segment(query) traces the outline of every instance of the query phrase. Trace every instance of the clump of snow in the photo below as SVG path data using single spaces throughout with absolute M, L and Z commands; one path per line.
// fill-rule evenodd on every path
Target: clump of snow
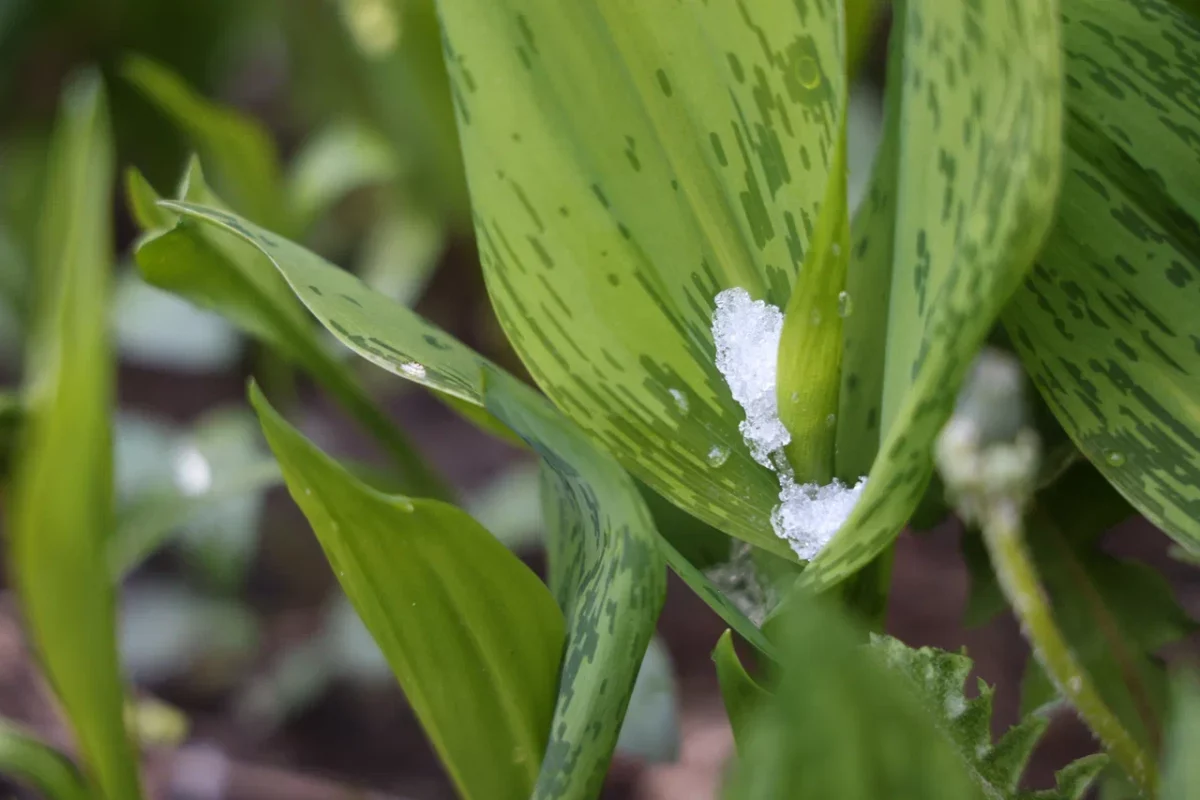
M 779 417 L 776 395 L 778 350 L 783 326 L 783 315 L 779 309 L 763 301 L 754 301 L 744 289 L 732 288 L 716 295 L 712 329 L 716 351 L 716 366 L 726 381 L 734 398 L 744 409 L 747 418 L 738 426 L 755 460 L 777 472 L 780 485 L 780 503 L 773 511 L 771 521 L 776 535 L 785 540 L 802 560 L 812 560 L 832 538 L 851 513 L 866 484 L 865 476 L 851 487 L 837 480 L 825 486 L 813 483 L 796 484 L 783 450 L 792 438 Z
M 783 474 L 780 478 L 780 505 L 774 509 L 771 519 L 775 534 L 788 542 L 793 550 L 801 559 L 812 560 L 831 539 L 852 512 L 866 484 L 866 478 L 861 478 L 852 488 L 836 479 L 826 486 L 814 483 L 796 484 L 789 475 Z
M 771 454 L 780 450 L 790 442 L 790 434 L 779 418 L 776 395 L 777 371 L 777 355 L 783 324 L 783 316 L 779 309 L 763 301 L 754 301 L 744 289 L 735 288 L 723 291 L 716 296 L 712 327 L 716 352 L 716 365 L 728 384 L 734 398 L 744 409 L 747 418 L 738 426 L 755 460 L 766 467 L 772 467 Z

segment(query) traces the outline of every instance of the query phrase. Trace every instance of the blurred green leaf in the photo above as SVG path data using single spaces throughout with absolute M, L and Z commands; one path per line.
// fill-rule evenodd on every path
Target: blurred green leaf
M 732 634 L 728 628 L 720 638 L 712 656 L 714 661 L 724 706 L 739 753 L 745 756 L 750 724 L 761 708 L 772 700 L 772 695 L 747 673 L 734 648 Z
M 230 199 L 233 206 L 248 217 L 273 230 L 290 232 L 294 223 L 288 196 L 283 190 L 278 154 L 268 131 L 253 119 L 207 100 L 164 65 L 140 55 L 129 55 L 121 63 L 122 76 L 149 98 L 183 130 L 212 170 L 221 193 Z
M 674 668 L 665 645 L 657 635 L 650 641 L 637 676 L 629 702 L 629 707 L 620 731 L 616 746 L 618 752 L 646 763 L 653 764 L 674 762 L 679 756 L 680 728 L 677 692 Z
M 552 400 L 641 479 L 695 516 L 756 545 L 793 559 L 789 547 L 772 533 L 769 516 L 779 493 L 773 473 L 753 460 L 736 426 L 744 417 L 716 368 L 710 326 L 716 293 L 735 286 L 784 307 L 823 199 L 846 92 L 839 14 L 835 4 L 796 4 L 779 0 L 747 4 L 554 2 L 550 0 L 439 0 L 450 78 L 457 109 L 485 277 L 502 326 L 536 380 Z M 718 467 L 709 462 L 714 446 L 730 453 Z
M 230 232 L 184 220 L 171 230 L 154 232 L 139 242 L 135 254 L 137 266 L 148 283 L 181 296 L 198 306 L 218 312 L 251 335 L 262 339 L 309 372 L 327 390 L 377 439 L 400 469 L 411 493 L 445 499 L 452 496 L 451 490 L 427 464 L 399 428 L 372 402 L 347 365 L 337 359 L 319 336 L 311 318 L 267 258 L 254 247 Z M 205 184 L 198 166 L 194 162 L 184 185 L 184 196 L 220 204 Z
M 217 315 L 188 303 L 177 296 L 149 285 L 135 272 L 125 272 L 118 278 L 112 310 L 114 332 L 119 354 L 126 361 L 143 366 L 184 373 L 210 373 L 232 368 L 241 356 L 242 346 L 238 334 L 227 321 Z
M 114 589 L 102 554 L 114 522 L 110 423 L 113 365 L 108 338 L 108 304 L 112 252 L 110 204 L 114 167 L 107 113 L 99 75 L 88 73 L 77 77 L 65 91 L 50 160 L 47 202 L 43 211 L 38 268 L 38 306 L 25 383 L 27 413 L 9 506 L 10 569 L 34 647 L 74 729 L 97 792 L 111 800 L 140 797 L 138 762 L 124 725 L 124 694 L 117 656 Z
M 1066 77 L 1066 156 L 1063 191 L 1056 225 L 1025 285 L 1011 301 L 1003 319 L 1028 371 L 1054 413 L 1084 454 L 1139 511 L 1179 542 L 1196 548 L 1200 542 L 1200 383 L 1191 367 L 1197 358 L 1194 295 L 1200 264 L 1200 121 L 1194 53 L 1200 48 L 1200 22 L 1164 0 L 1062 0 Z
M 89 794 L 82 776 L 67 757 L 32 734 L 7 721 L 0 720 L 0 774 L 13 778 L 38 790 L 49 800 L 89 800 Z
M 331 123 L 313 135 L 304 143 L 290 167 L 287 179 L 287 193 L 299 221 L 298 230 L 306 230 L 346 195 L 365 186 L 390 183 L 398 177 L 400 170 L 396 153 L 385 139 L 368 127 L 349 121 Z
M 308 518 L 343 588 L 384 652 L 408 698 L 460 792 L 468 798 L 527 798 L 536 780 L 551 717 L 563 637 L 563 619 L 549 591 L 530 570 L 465 513 L 446 503 L 379 494 L 363 485 L 292 429 L 252 386 L 251 397 L 270 445 L 282 465 L 290 493 Z
M 552 733 L 534 796 L 539 798 L 593 796 L 603 780 L 643 653 L 651 637 L 665 590 L 665 571 L 651 519 L 631 478 L 539 394 L 408 310 L 366 287 L 361 281 L 302 248 L 221 210 L 174 203 L 166 205 L 200 223 L 240 236 L 269 256 L 300 298 L 327 328 L 351 349 L 390 372 L 478 408 L 496 426 L 508 426 L 541 456 L 551 585 L 567 620 L 567 642 Z
M 895 160 L 882 156 L 880 166 L 897 165 L 892 284 L 888 311 L 882 411 L 882 445 L 858 504 L 840 531 L 804 572 L 800 581 L 812 590 L 825 589 L 859 570 L 892 541 L 920 502 L 932 471 L 932 443 L 953 408 L 957 389 L 998 312 L 1026 272 L 1050 224 L 1058 187 L 1061 140 L 1061 59 L 1058 18 L 1054 5 L 1034 0 L 962 5 L 933 0 L 909 0 L 899 6 L 904 35 L 914 46 L 903 46 L 903 71 L 892 70 L 890 92 L 899 92 L 899 123 L 888 131 L 897 140 Z M 947 53 L 965 54 L 965 58 L 946 58 Z
M 1200 747 L 1200 689 L 1197 685 L 1195 674 L 1185 674 L 1178 675 L 1173 682 L 1171 723 L 1168 732 L 1163 768 L 1162 800 L 1197 800 L 1200 796 L 1200 761 L 1195 757 Z
M 962 800 L 987 797 L 962 755 L 914 692 L 911 682 L 885 667 L 876 653 L 863 647 L 860 636 L 834 607 L 819 607 L 813 601 L 793 604 L 781 621 L 783 666 L 774 702 L 760 704 L 739 747 L 740 758 L 733 779 L 724 796 L 732 800 L 775 800 L 799 797 L 875 800 L 879 798 L 922 798 L 926 800 Z
M 412 307 L 423 293 L 441 259 L 447 243 L 447 232 L 439 221 L 415 207 L 385 208 L 366 236 L 355 270 L 367 284 L 401 304 Z

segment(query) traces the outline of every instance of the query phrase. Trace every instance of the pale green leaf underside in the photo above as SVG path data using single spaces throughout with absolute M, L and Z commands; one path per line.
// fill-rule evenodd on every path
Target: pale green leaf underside
M 283 470 L 290 493 L 309 520 L 343 588 L 383 652 L 457 787 L 465 798 L 527 798 L 534 785 L 551 719 L 564 633 L 563 617 L 549 592 L 533 572 L 464 511 L 443 502 L 385 495 L 368 488 L 288 425 L 253 386 L 250 394 L 268 441 Z
M 598 450 L 540 395 L 412 312 L 365 286 L 359 279 L 298 246 L 224 211 L 179 203 L 163 203 L 164 207 L 242 237 L 268 257 L 319 321 L 351 349 L 390 372 L 477 407 L 498 425 L 508 425 L 542 456 L 550 517 L 548 526 L 552 589 L 567 619 L 567 642 L 551 737 L 534 795 L 539 798 L 588 797 L 606 770 L 643 653 L 651 637 L 665 590 L 665 570 L 652 521 L 631 480 L 610 457 Z
M 1032 273 L 1003 318 L 1039 390 L 1075 442 L 1104 475 L 1139 511 L 1186 546 L 1200 544 L 1200 376 L 1194 368 L 1200 341 L 1196 310 L 1200 294 L 1200 78 L 1194 54 L 1200 49 L 1200 27 L 1170 3 L 1153 0 L 1069 0 L 1063 3 L 1067 85 L 1066 154 L 1063 193 L 1057 224 Z
M 883 442 L 861 500 L 845 526 L 800 578 L 809 588 L 825 588 L 855 572 L 891 541 L 916 507 L 930 477 L 932 442 L 952 409 L 956 390 L 990 325 L 1027 268 L 1051 219 L 1059 172 L 1061 98 L 1058 23 L 1053 3 L 1037 0 L 950 4 L 939 0 L 911 0 L 906 3 L 903 83 L 888 89 L 902 92 L 892 278 L 883 395 Z
M 751 460 L 736 426 L 743 416 L 715 368 L 710 328 L 714 294 L 736 285 L 783 308 L 815 222 L 825 185 L 845 89 L 834 0 L 698 3 L 529 0 L 441 0 L 440 8 L 485 277 L 501 323 L 540 386 L 562 410 L 615 454 L 625 467 L 691 513 L 730 533 L 787 556 L 767 519 L 779 493 L 771 473 Z M 715 446 L 731 454 L 720 467 L 709 466 L 708 454 Z

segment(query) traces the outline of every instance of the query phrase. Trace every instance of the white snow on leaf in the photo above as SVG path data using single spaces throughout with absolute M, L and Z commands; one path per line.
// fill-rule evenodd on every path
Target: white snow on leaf
M 780 484 L 780 504 L 772 511 L 771 522 L 776 535 L 785 540 L 802 560 L 812 560 L 826 545 L 849 516 L 862 493 L 867 479 L 863 476 L 853 487 L 836 480 L 824 486 L 813 483 L 796 484 L 783 449 L 792 439 L 779 417 L 776 395 L 778 350 L 783 326 L 783 315 L 778 308 L 761 300 L 754 301 L 744 289 L 732 288 L 720 292 L 715 299 L 712 329 L 716 351 L 716 365 L 746 416 L 739 429 L 754 459 L 777 473 Z

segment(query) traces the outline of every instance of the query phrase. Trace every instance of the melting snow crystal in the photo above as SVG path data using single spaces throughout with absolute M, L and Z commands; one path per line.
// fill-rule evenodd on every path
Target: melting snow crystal
M 746 417 L 739 428 L 756 461 L 771 468 L 770 455 L 790 443 L 790 434 L 779 419 L 776 395 L 777 371 L 777 356 L 783 323 L 783 316 L 779 309 L 763 301 L 754 301 L 744 289 L 736 288 L 723 291 L 716 296 L 712 328 L 716 350 L 716 365 L 730 387 L 733 397 L 744 409 Z
M 734 288 L 723 291 L 716 296 L 712 328 L 716 350 L 716 365 L 729 386 L 734 399 L 743 407 L 746 417 L 739 428 L 755 460 L 777 472 L 780 483 L 780 503 L 773 511 L 771 520 L 775 534 L 787 542 L 802 560 L 811 560 L 820 552 L 850 515 L 866 483 L 863 477 L 851 488 L 835 479 L 830 485 L 796 484 L 782 450 L 790 441 L 790 435 L 779 418 L 776 394 L 778 352 L 784 317 L 779 309 L 763 301 L 754 301 L 744 289 Z

